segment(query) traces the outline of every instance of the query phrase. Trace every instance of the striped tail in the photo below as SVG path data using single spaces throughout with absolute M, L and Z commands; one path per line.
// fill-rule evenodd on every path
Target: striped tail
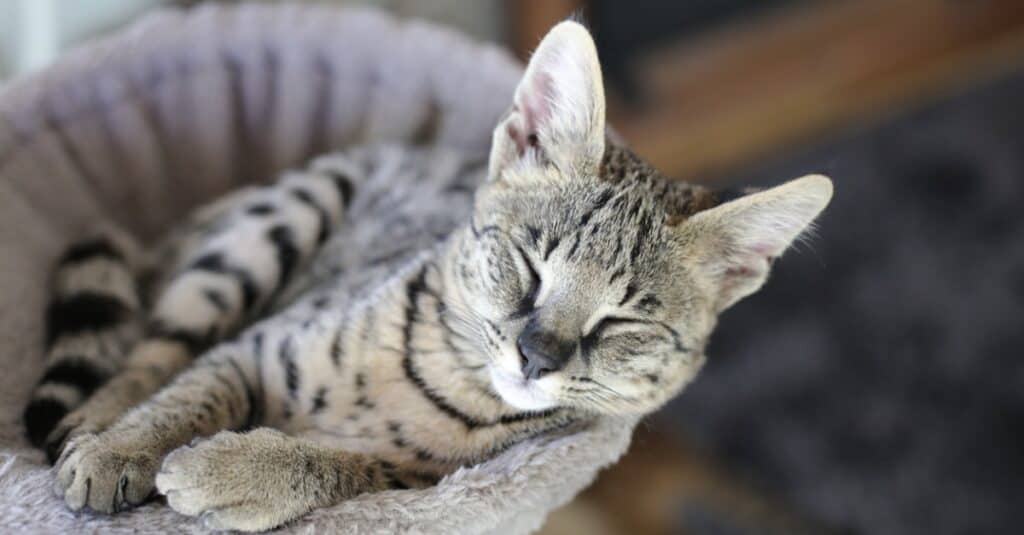
M 141 334 L 142 306 L 131 258 L 134 249 L 127 240 L 108 234 L 74 245 L 61 258 L 54 272 L 52 296 L 46 315 L 46 341 L 47 363 L 45 373 L 35 388 L 24 414 L 24 421 L 29 438 L 34 445 L 41 446 L 49 434 L 65 415 L 79 406 L 100 386 L 120 369 L 129 351 Z

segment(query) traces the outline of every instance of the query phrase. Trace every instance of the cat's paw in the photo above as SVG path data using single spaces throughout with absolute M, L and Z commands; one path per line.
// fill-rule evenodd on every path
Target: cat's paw
M 51 463 L 55 463 L 61 456 L 67 445 L 77 437 L 84 435 L 101 433 L 114 423 L 121 413 L 120 411 L 107 411 L 99 410 L 95 407 L 90 407 L 88 404 L 71 412 L 61 419 L 44 441 L 43 447 Z
M 224 431 L 194 446 L 178 448 L 166 457 L 156 478 L 157 491 L 164 495 L 169 506 L 180 513 L 201 518 L 207 528 L 222 530 L 260 531 L 273 528 L 308 512 L 317 506 L 313 494 L 302 492 L 312 481 L 301 481 L 302 454 L 286 434 L 267 429 L 258 429 L 245 434 Z
M 69 508 L 76 511 L 87 507 L 96 512 L 111 514 L 141 504 L 152 494 L 154 475 L 159 464 L 158 456 L 136 444 L 120 441 L 105 434 L 98 435 L 89 433 L 79 435 L 68 442 L 67 447 L 57 462 L 55 489 L 59 497 L 63 498 Z

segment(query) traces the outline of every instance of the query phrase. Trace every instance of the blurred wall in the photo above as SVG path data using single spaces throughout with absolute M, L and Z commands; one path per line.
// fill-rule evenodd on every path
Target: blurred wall
M 91 0 L 87 1 L 53 0 L 0 0 L 0 79 L 45 66 L 51 62 L 63 51 L 83 40 L 121 25 L 149 9 L 162 4 L 171 3 L 166 0 Z
M 0 83 L 13 75 L 41 68 L 53 61 L 58 55 L 76 44 L 122 26 L 147 11 L 162 6 L 187 6 L 205 3 L 201 0 L 0 0 Z M 504 18 L 505 2 L 501 0 L 433 0 L 427 1 L 407 0 L 288 0 L 294 2 L 368 5 L 382 8 L 404 17 L 433 20 L 458 29 L 482 40 L 503 41 L 506 33 Z

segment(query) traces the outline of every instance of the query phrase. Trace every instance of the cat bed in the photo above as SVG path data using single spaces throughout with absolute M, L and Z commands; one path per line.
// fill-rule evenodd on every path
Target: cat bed
M 146 240 L 160 234 L 188 209 L 240 185 L 270 178 L 274 172 L 327 150 L 370 141 L 425 142 L 478 151 L 486 151 L 496 119 L 508 106 L 522 68 L 503 51 L 426 23 L 399 21 L 376 11 L 288 5 L 216 5 L 189 11 L 163 11 L 112 37 L 72 52 L 46 71 L 11 82 L 0 91 L 0 370 L 0 523 L 10 532 L 197 532 L 202 524 L 157 502 L 113 517 L 71 513 L 54 493 L 52 474 L 41 453 L 28 445 L 20 418 L 31 388 L 43 371 L 41 318 L 47 297 L 47 276 L 58 254 L 85 230 L 104 222 L 118 224 Z M 578 433 L 520 444 L 492 461 L 459 470 L 432 488 L 368 494 L 313 513 L 285 527 L 283 531 L 365 533 L 524 533 L 538 528 L 549 511 L 567 502 L 627 448 L 634 421 L 607 418 Z

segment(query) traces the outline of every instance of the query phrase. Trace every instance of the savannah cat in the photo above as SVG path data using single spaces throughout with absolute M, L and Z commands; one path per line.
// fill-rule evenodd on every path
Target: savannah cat
M 58 265 L 49 323 L 49 367 L 25 415 L 30 435 L 56 458 L 56 490 L 71 509 L 115 513 L 161 493 L 176 512 L 202 517 L 209 527 L 262 531 L 361 493 L 431 485 L 460 466 L 481 462 L 528 438 L 576 429 L 608 414 L 649 414 L 679 392 L 705 361 L 704 349 L 719 313 L 763 285 L 771 265 L 826 206 L 833 192 L 829 178 L 813 175 L 724 203 L 704 188 L 668 179 L 606 136 L 604 91 L 595 47 L 589 33 L 576 22 L 563 22 L 544 37 L 516 91 L 511 109 L 495 128 L 489 156 L 384 146 L 363 147 L 316 159 L 305 170 L 287 172 L 274 185 L 239 191 L 197 212 L 152 255 L 159 272 L 142 285 L 143 255 L 115 235 L 78 245 Z

